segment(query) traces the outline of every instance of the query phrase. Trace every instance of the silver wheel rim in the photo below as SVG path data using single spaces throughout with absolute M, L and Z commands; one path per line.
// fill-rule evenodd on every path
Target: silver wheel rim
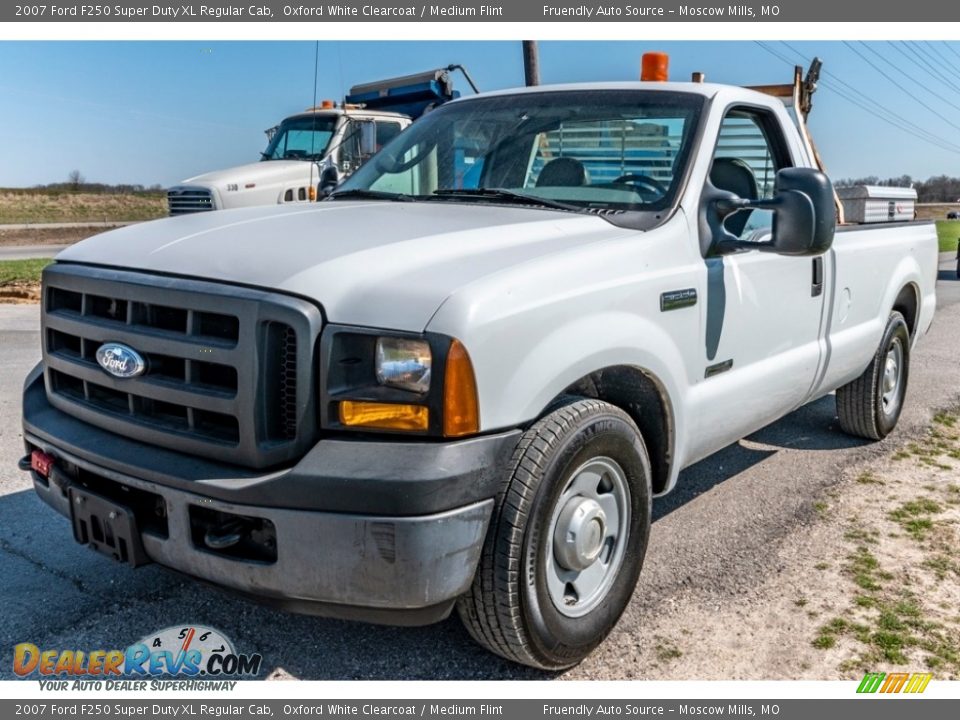
M 883 371 L 881 389 L 881 399 L 883 412 L 888 417 L 894 415 L 898 408 L 900 400 L 900 395 L 899 391 L 903 375 L 903 347 L 900 337 L 894 339 L 886 354 Z
M 596 608 L 607 595 L 617 575 L 624 556 L 630 524 L 630 496 L 625 473 L 617 462 L 607 457 L 596 457 L 583 464 L 573 472 L 567 485 L 555 505 L 549 526 L 546 577 L 549 595 L 556 609 L 567 617 L 581 617 Z

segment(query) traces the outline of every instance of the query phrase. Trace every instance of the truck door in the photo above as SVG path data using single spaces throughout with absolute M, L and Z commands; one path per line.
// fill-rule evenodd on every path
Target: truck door
M 703 377 L 697 389 L 698 446 L 702 440 L 716 449 L 763 426 L 808 400 L 821 358 L 821 319 L 824 301 L 823 284 L 825 258 L 788 257 L 757 250 L 746 250 L 705 260 L 707 272 L 706 297 L 703 306 Z M 729 109 L 722 122 L 709 176 L 714 185 L 742 197 L 765 198 L 773 196 L 775 172 L 794 163 L 776 116 L 768 110 L 746 107 Z M 772 211 L 745 209 L 725 218 L 725 228 L 744 241 L 757 242 L 771 239 Z

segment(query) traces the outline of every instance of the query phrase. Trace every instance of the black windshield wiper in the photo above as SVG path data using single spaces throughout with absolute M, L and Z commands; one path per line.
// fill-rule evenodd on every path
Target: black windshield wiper
M 497 188 L 464 188 L 462 189 L 437 189 L 430 197 L 442 199 L 447 198 L 487 200 L 499 201 L 514 204 L 520 204 L 533 207 L 544 207 L 582 213 L 583 208 L 579 206 L 529 195 L 509 190 Z
M 393 201 L 412 201 L 414 197 L 406 194 L 357 188 L 333 192 L 327 198 L 327 200 L 338 199 L 369 199 Z

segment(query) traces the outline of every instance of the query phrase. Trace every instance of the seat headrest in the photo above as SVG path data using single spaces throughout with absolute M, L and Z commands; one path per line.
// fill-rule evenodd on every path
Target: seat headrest
M 583 163 L 574 158 L 560 157 L 550 161 L 544 166 L 539 175 L 536 182 L 536 187 L 552 186 L 573 187 L 587 184 L 587 173 Z
M 715 158 L 710 172 L 711 183 L 717 188 L 731 192 L 741 198 L 750 199 L 756 199 L 758 195 L 758 187 L 752 170 L 747 163 L 738 158 Z

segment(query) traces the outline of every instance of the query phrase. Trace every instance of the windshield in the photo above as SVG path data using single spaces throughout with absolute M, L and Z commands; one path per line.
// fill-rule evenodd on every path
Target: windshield
M 262 154 L 264 160 L 297 159 L 322 159 L 336 127 L 338 116 L 324 115 L 312 115 L 285 119 L 281 124 L 279 129 L 270 141 L 267 148 Z
M 545 205 L 570 209 L 659 210 L 671 205 L 681 183 L 703 101 L 700 95 L 657 91 L 600 90 L 540 92 L 484 97 L 448 104 L 428 114 L 391 142 L 339 188 L 337 193 L 349 197 L 361 194 L 396 195 L 487 202 L 510 199 L 542 200 Z

